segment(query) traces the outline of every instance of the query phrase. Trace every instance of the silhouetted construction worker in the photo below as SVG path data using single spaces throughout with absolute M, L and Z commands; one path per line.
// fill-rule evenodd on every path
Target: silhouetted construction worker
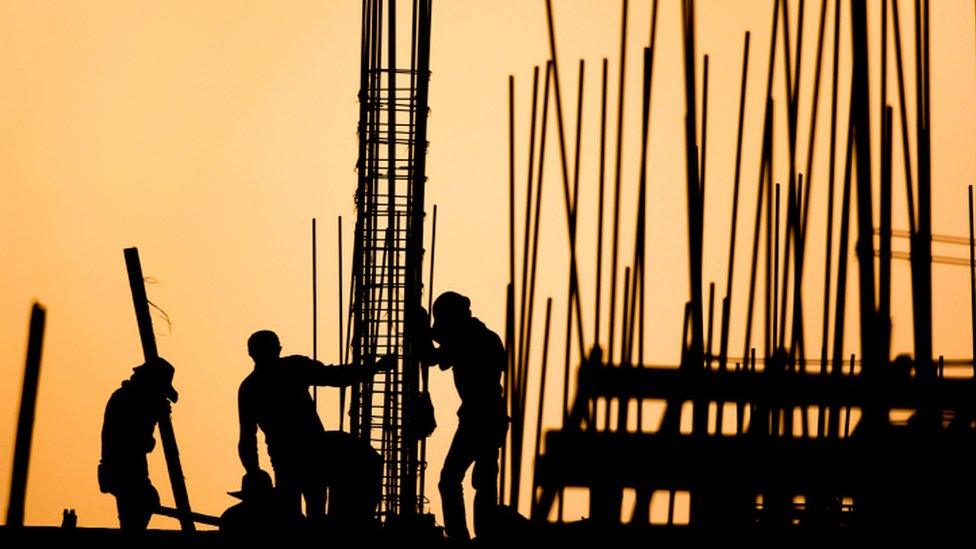
M 248 352 L 255 362 L 254 371 L 245 378 L 240 386 L 238 397 L 240 427 L 239 456 L 247 474 L 260 474 L 256 433 L 259 426 L 264 434 L 275 476 L 275 483 L 286 512 L 300 514 L 302 495 L 305 501 L 307 518 L 323 519 L 325 512 L 325 490 L 330 479 L 340 474 L 347 478 L 357 479 L 364 494 L 378 493 L 380 478 L 377 467 L 360 467 L 356 470 L 331 473 L 328 469 L 330 463 L 339 465 L 350 463 L 339 455 L 350 450 L 332 443 L 337 437 L 327 437 L 308 390 L 312 386 L 344 387 L 366 379 L 390 366 L 389 360 L 383 360 L 370 367 L 328 366 L 304 356 L 297 355 L 282 357 L 279 339 L 273 331 L 264 330 L 253 333 L 248 340 Z
M 474 464 L 472 483 L 475 490 L 474 511 L 475 534 L 480 538 L 490 538 L 497 514 L 497 491 L 498 455 L 508 428 L 508 418 L 502 393 L 501 378 L 506 362 L 505 350 L 500 338 L 470 313 L 470 299 L 455 292 L 444 292 L 433 304 L 434 323 L 431 329 L 431 337 L 439 344 L 439 348 L 429 350 L 424 361 L 427 365 L 439 364 L 441 369 L 452 369 L 454 382 L 461 401 L 458 426 L 442 468 L 438 487 L 442 498 L 445 531 L 450 539 L 458 541 L 469 539 L 462 490 L 462 481 L 469 467 Z
M 172 365 L 160 358 L 154 361 L 135 367 L 130 378 L 114 391 L 107 403 L 102 430 L 102 450 L 101 461 L 98 467 L 98 478 L 101 491 L 115 495 L 121 530 L 131 532 L 140 532 L 145 530 L 152 515 L 159 507 L 159 496 L 148 476 L 147 454 L 155 448 L 154 429 L 160 417 L 170 412 L 170 402 L 177 402 L 178 394 L 172 385 L 174 370 Z

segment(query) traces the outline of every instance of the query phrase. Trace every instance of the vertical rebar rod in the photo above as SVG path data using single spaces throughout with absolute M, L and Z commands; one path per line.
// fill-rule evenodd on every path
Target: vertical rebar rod
M 536 495 L 538 483 L 537 465 L 539 461 L 541 453 L 541 439 L 544 405 L 549 342 L 551 307 L 552 309 L 552 297 L 547 299 L 543 345 L 540 379 L 539 394 L 535 432 L 533 459 L 533 478 L 532 502 L 530 509 L 537 510 L 536 499 Z
M 767 181 L 770 177 L 770 142 L 772 138 L 772 101 L 767 95 L 765 114 L 763 139 L 756 205 L 751 263 L 749 282 L 749 290 L 745 320 L 745 336 L 743 349 L 755 349 L 751 343 L 752 329 L 752 320 L 755 301 L 756 281 L 761 233 L 762 222 L 764 207 L 763 203 L 764 193 L 769 195 Z
M 337 359 L 339 364 L 345 364 L 343 343 L 344 341 L 344 328 L 343 283 L 343 255 L 342 216 L 337 217 L 337 237 L 338 293 L 338 326 Z M 342 386 L 339 390 L 339 430 L 344 431 L 344 424 L 346 397 L 347 388 Z
M 806 160 L 806 167 L 804 172 L 807 183 L 803 199 L 803 210 L 801 220 L 801 230 L 802 238 L 806 241 L 807 231 L 808 209 L 813 178 L 814 156 L 820 92 L 821 73 L 825 36 L 827 5 L 827 0 L 821 0 L 821 5 L 818 31 L 817 52 L 815 66 L 815 79 L 811 106 L 810 127 Z M 802 275 L 802 271 L 798 274 Z
M 431 235 L 431 248 L 429 264 L 429 270 L 427 290 L 428 302 L 427 310 L 428 314 L 432 309 L 432 305 L 434 290 L 435 257 L 436 247 L 437 207 L 436 203 L 433 208 Z M 420 477 L 419 481 L 421 505 L 423 505 L 426 477 L 427 437 L 421 438 L 420 449 Z M 429 392 L 429 369 L 425 364 L 420 364 L 421 382 L 421 390 L 424 394 Z
M 923 2 L 924 12 L 919 12 L 919 0 L 915 2 L 916 54 L 917 85 L 916 92 L 918 115 L 916 125 L 918 132 L 918 233 L 911 246 L 911 260 L 913 268 L 913 300 L 915 347 L 915 354 L 917 371 L 927 376 L 931 373 L 933 361 L 932 340 L 932 284 L 931 259 L 931 184 L 929 108 L 928 19 L 928 1 Z
M 561 86 L 552 10 L 551 0 L 546 0 L 546 8 L 550 56 L 554 93 L 560 164 L 563 187 L 564 206 L 566 215 L 569 244 L 569 269 L 571 304 L 575 313 L 575 321 L 579 328 L 577 332 L 577 345 L 580 356 L 584 355 L 585 351 L 582 309 L 579 297 L 579 285 L 576 248 L 576 219 L 573 194 L 570 184 L 565 140 L 565 127 L 562 108 L 561 91 Z
M 580 58 L 578 81 L 576 121 L 576 133 L 574 159 L 573 192 L 571 198 L 572 210 L 571 214 L 572 222 L 575 224 L 578 213 L 579 170 L 581 154 L 581 142 L 583 115 L 585 64 L 584 60 Z M 568 401 L 568 389 L 572 350 L 571 344 L 573 325 L 573 307 L 574 291 L 575 289 L 571 280 L 567 287 L 566 331 L 564 345 L 564 368 L 561 416 L 561 421 L 565 423 Z M 605 81 L 605 63 L 604 65 L 604 83 Z M 580 359 L 586 358 L 580 354 Z
M 727 362 L 729 329 L 731 312 L 731 302 L 736 242 L 736 235 L 738 211 L 738 200 L 741 170 L 741 163 L 742 141 L 745 111 L 745 101 L 747 81 L 750 38 L 750 34 L 747 30 L 744 39 L 743 56 L 736 144 L 736 154 L 732 204 L 732 211 L 729 246 L 729 255 L 725 295 L 722 308 L 722 320 L 720 334 L 719 363 L 720 369 L 725 370 Z
M 838 272 L 836 286 L 836 309 L 834 327 L 832 373 L 838 375 L 842 373 L 843 367 L 842 359 L 845 321 L 848 251 L 850 216 L 851 172 L 851 163 L 855 128 L 849 125 L 847 135 L 841 213 L 840 239 L 838 253 Z M 831 422 L 830 432 L 835 434 L 839 432 L 839 420 L 836 416 L 838 409 L 832 407 L 829 414 L 835 418 Z
M 904 174 L 906 186 L 907 212 L 910 236 L 917 232 L 916 222 L 912 160 L 910 151 L 909 126 L 907 115 L 907 100 L 905 90 L 904 68 L 902 54 L 899 11 L 897 0 L 891 0 L 891 10 L 897 73 L 899 101 L 899 109 L 902 143 L 902 157 L 904 168 Z
M 637 287 L 639 291 L 638 328 L 638 367 L 644 367 L 645 308 L 646 286 L 646 212 L 645 214 L 645 222 L 640 233 L 641 243 L 641 268 Z M 653 71 L 656 46 L 656 35 L 658 12 L 658 0 L 653 1 L 649 42 L 648 83 L 647 93 L 648 97 L 648 127 L 650 123 L 650 104 L 653 87 Z M 638 400 L 637 405 L 637 427 L 639 432 L 643 423 L 643 407 Z
M 549 87 L 553 77 L 551 62 L 548 62 L 543 96 L 542 121 L 535 199 L 535 209 L 533 217 L 529 278 L 525 283 L 528 287 L 528 300 L 526 306 L 527 313 L 524 329 L 525 334 L 524 345 L 521 349 L 519 381 L 521 400 L 524 404 L 527 387 L 524 383 L 527 379 L 526 371 L 531 351 L 531 337 L 533 324 L 536 283 L 536 276 L 538 260 L 538 247 L 540 228 L 541 206 L 544 177 L 545 156 L 548 110 Z
M 521 359 L 524 339 L 529 258 L 531 247 L 530 234 L 532 206 L 536 127 L 538 95 L 539 66 L 535 66 L 533 70 L 533 85 L 527 177 L 522 266 L 522 271 L 518 323 L 513 322 L 513 331 L 517 332 L 517 336 L 513 333 L 514 350 L 510 351 L 512 358 L 512 371 L 510 381 L 512 428 L 510 434 L 512 449 L 510 491 L 509 502 L 518 504 L 514 496 L 514 482 L 517 466 L 514 458 L 517 448 L 516 420 L 522 413 L 519 407 Z M 547 99 L 543 104 L 543 110 L 546 109 Z M 548 89 L 548 67 L 546 73 Z
M 598 209 L 597 234 L 594 319 L 594 346 L 600 346 L 600 330 L 602 314 L 601 310 L 603 250 L 605 178 L 606 126 L 607 84 L 608 63 L 607 59 L 603 57 L 602 64 L 600 125 L 600 145 L 598 183 Z M 564 411 L 566 406 L 564 401 Z
M 508 79 L 509 137 L 509 254 L 509 278 L 506 288 L 506 311 L 505 338 L 506 364 L 502 381 L 503 398 L 506 404 L 506 410 L 511 413 L 511 377 L 514 354 L 513 322 L 514 318 L 513 289 L 516 281 L 515 276 L 516 263 L 515 254 L 516 231 L 515 224 L 515 136 L 514 76 L 510 74 Z M 505 486 L 507 462 L 507 442 L 503 441 L 500 453 L 500 472 L 498 480 L 498 504 L 505 504 Z M 428 304 L 429 312 L 433 304 Z
M 689 249 L 689 271 L 691 314 L 691 343 L 687 361 L 682 365 L 696 370 L 702 367 L 701 359 L 704 353 L 702 277 L 703 207 L 698 169 L 699 148 L 697 142 L 696 58 L 694 0 L 682 0 L 683 15 L 682 19 L 684 64 L 685 96 L 685 136 L 686 178 Z M 707 416 L 702 414 L 701 406 L 695 406 L 694 432 L 703 432 L 706 426 Z
M 892 237 L 891 233 L 892 225 L 891 215 L 892 203 L 892 166 L 891 121 L 892 110 L 890 106 L 885 106 L 883 113 L 881 138 L 880 217 L 879 223 L 880 229 L 879 242 L 879 310 L 878 317 L 880 324 L 880 347 L 882 366 L 886 367 L 890 356 L 891 317 L 891 255 Z
M 577 98 L 575 144 L 574 155 L 573 186 L 569 201 L 571 207 L 570 214 L 570 223 L 574 234 L 578 215 L 579 181 L 580 177 L 581 141 L 582 136 L 584 93 L 585 65 L 584 59 L 580 59 L 579 64 Z M 574 301 L 579 299 L 578 292 L 579 288 L 574 282 L 572 272 L 568 285 L 567 308 L 567 318 L 565 344 L 565 359 L 567 363 L 570 361 L 573 324 L 573 316 L 572 316 Z
M 514 344 L 515 338 L 515 301 L 513 284 L 508 284 L 506 288 L 506 321 L 505 325 L 506 367 L 502 380 L 502 392 L 507 412 L 514 418 L 515 414 L 514 391 L 513 392 L 515 356 Z M 499 483 L 499 504 L 505 504 L 506 471 L 510 465 L 508 459 L 508 449 L 512 444 L 513 436 L 510 428 L 501 447 Z
M 974 188 L 972 184 L 968 187 L 969 223 L 969 244 L 970 266 L 971 312 L 972 341 L 973 353 L 973 377 L 976 378 L 976 237 L 974 237 Z
M 839 45 L 840 25 L 840 0 L 835 0 L 831 95 L 830 136 L 828 174 L 827 214 L 825 244 L 824 294 L 822 312 L 822 340 L 820 358 L 820 375 L 826 375 L 828 362 L 829 331 L 830 309 L 830 291 L 832 252 L 835 180 L 837 102 Z M 827 430 L 826 417 L 826 409 L 822 404 L 818 409 L 818 433 L 822 438 Z
M 518 382 L 519 417 L 513 421 L 518 425 L 513 439 L 518 445 L 512 449 L 512 504 L 517 508 L 519 501 L 521 474 L 521 461 L 523 444 L 525 404 L 527 385 L 528 366 L 531 348 L 531 339 L 533 320 L 535 287 L 538 253 L 538 242 L 542 189 L 545 160 L 549 89 L 553 77 L 551 61 L 547 63 L 543 96 L 538 169 L 537 174 L 535 205 L 531 246 L 531 264 L 528 280 L 522 282 L 529 287 L 526 308 L 527 314 L 523 328 L 525 336 L 520 348 L 519 364 L 516 375 Z
M 702 92 L 701 153 L 699 173 L 700 179 L 700 189 L 699 193 L 702 204 L 704 204 L 705 198 L 706 167 L 707 153 L 708 106 L 709 60 L 709 55 L 705 54 L 703 64 L 703 92 Z
M 515 166 L 515 135 L 514 76 L 509 74 L 508 81 L 508 94 L 509 150 L 509 280 L 509 284 L 514 284 L 515 278 Z
M 758 177 L 758 191 L 753 241 L 753 251 L 751 264 L 749 296 L 747 306 L 745 337 L 743 350 L 751 349 L 752 321 L 755 293 L 755 283 L 759 250 L 760 232 L 763 208 L 762 201 L 764 191 L 768 191 L 765 184 L 766 178 L 771 176 L 771 159 L 773 120 L 773 103 L 771 95 L 775 65 L 776 40 L 779 20 L 780 0 L 774 0 L 774 7 L 771 25 L 772 29 L 770 34 L 771 38 L 768 59 L 765 95 L 764 129 L 761 158 Z
M 317 236 L 316 219 L 312 217 L 311 239 L 312 287 L 312 350 L 313 360 L 317 360 L 317 284 Z M 317 412 L 317 386 L 313 385 L 313 404 Z
M 614 182 L 614 196 L 610 277 L 611 281 L 610 288 L 609 332 L 606 359 L 612 361 L 614 345 L 615 328 L 616 284 L 618 260 L 619 216 L 622 163 L 624 99 L 624 92 L 626 61 L 626 46 L 628 10 L 628 0 L 622 0 L 621 36 L 620 45 L 620 68 L 618 90 L 617 128 L 616 139 L 616 164 Z
M 868 27 L 865 0 L 851 0 L 851 19 L 853 59 L 851 93 L 851 122 L 856 128 L 854 135 L 855 140 L 856 170 L 857 243 L 855 249 L 858 260 L 858 279 L 859 323 L 864 373 L 869 373 L 879 366 L 880 352 L 878 333 L 875 269 L 873 255 L 873 214 L 870 128 L 870 94 L 867 31 Z M 866 424 L 874 425 L 874 410 L 864 409 Z
M 779 252 L 780 242 L 780 183 L 776 183 L 775 186 L 773 230 L 773 250 L 772 273 L 773 278 L 772 287 L 772 311 L 771 315 L 772 321 L 772 337 L 773 345 L 778 347 L 779 343 L 778 334 L 778 317 L 780 313 L 778 308 L 779 280 L 779 260 L 780 256 Z
M 708 322 L 706 342 L 706 351 L 705 355 L 706 359 L 706 369 L 711 369 L 712 358 L 712 345 L 714 321 L 714 302 L 715 286 L 714 282 L 710 282 L 709 285 L 708 312 Z

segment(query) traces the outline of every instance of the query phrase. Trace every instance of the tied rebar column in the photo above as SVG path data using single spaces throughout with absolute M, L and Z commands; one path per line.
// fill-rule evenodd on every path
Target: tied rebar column
M 421 512 L 424 499 L 423 487 L 418 485 L 419 461 L 419 439 L 412 434 L 412 415 L 419 389 L 419 367 L 410 345 L 414 316 L 407 313 L 421 307 L 422 282 L 425 167 L 427 132 L 431 0 L 364 0 L 362 15 L 361 81 L 359 96 L 357 212 L 353 257 L 352 350 L 353 364 L 365 368 L 387 354 L 398 357 L 395 368 L 353 388 L 350 411 L 351 433 L 372 443 L 383 458 L 381 513 L 382 519 L 407 518 Z M 409 37 L 409 57 L 398 51 L 398 35 Z M 409 7 L 411 11 L 398 13 L 398 9 Z

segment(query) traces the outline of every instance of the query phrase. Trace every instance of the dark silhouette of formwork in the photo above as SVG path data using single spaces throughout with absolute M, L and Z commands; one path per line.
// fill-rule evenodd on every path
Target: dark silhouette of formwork
M 357 216 L 355 230 L 351 308 L 351 351 L 353 364 L 373 364 L 378 357 L 389 355 L 400 357 L 396 368 L 375 380 L 353 387 L 349 413 L 351 431 L 375 445 L 384 459 L 381 513 L 385 518 L 412 516 L 422 509 L 423 487 L 418 483 L 421 441 L 411 433 L 412 411 L 420 389 L 419 365 L 410 348 L 411 316 L 406 312 L 418 310 L 421 305 L 426 167 L 431 0 L 396 1 L 364 0 L 362 15 L 358 181 L 356 196 Z M 397 10 L 409 5 L 411 14 L 398 14 Z
M 743 529 L 828 531 L 841 528 L 870 531 L 964 527 L 976 511 L 976 473 L 969 464 L 976 455 L 976 376 L 968 370 L 974 361 L 935 359 L 932 343 L 932 263 L 969 266 L 973 328 L 976 343 L 976 246 L 973 241 L 973 191 L 970 185 L 970 238 L 932 235 L 929 1 L 914 1 L 915 120 L 908 117 L 899 1 L 881 1 L 880 65 L 869 65 L 866 1 L 820 0 L 813 89 L 801 88 L 804 2 L 791 12 L 788 0 L 775 0 L 768 58 L 748 297 L 742 304 L 746 329 L 740 358 L 729 355 L 737 334 L 729 333 L 750 35 L 744 39 L 735 169 L 726 293 L 716 308 L 714 282 L 705 301 L 702 259 L 708 115 L 708 55 L 700 74 L 697 67 L 694 0 L 681 1 L 685 91 L 685 149 L 690 297 L 684 309 L 681 361 L 676 367 L 647 366 L 644 356 L 647 152 L 658 5 L 652 2 L 650 36 L 643 57 L 642 146 L 633 260 L 624 271 L 623 301 L 616 304 L 622 90 L 619 99 L 608 339 L 599 332 L 602 252 L 607 63 L 604 59 L 600 138 L 600 186 L 595 335 L 575 377 L 576 399 L 569 401 L 569 350 L 574 324 L 582 338 L 575 264 L 576 176 L 569 186 L 552 3 L 546 0 L 550 50 L 544 98 L 553 86 L 570 238 L 570 289 L 567 312 L 567 350 L 562 427 L 546 434 L 544 454 L 536 447 L 530 515 L 541 528 L 552 517 L 563 526 L 563 497 L 567 488 L 588 489 L 589 519 L 584 526 L 600 532 L 640 532 L 652 525 L 648 507 L 654 494 L 668 498 L 667 525 L 674 526 L 675 492 L 686 492 L 690 499 L 687 530 L 706 532 Z M 810 195 L 814 185 L 828 196 L 822 339 L 819 358 L 804 337 L 803 281 Z M 891 259 L 910 260 L 914 355 L 891 356 Z M 813 175 L 817 113 L 826 52 L 832 52 L 829 172 Z M 909 231 L 892 229 L 893 112 L 899 109 Z M 852 250 L 857 260 L 860 356 L 843 354 L 848 259 Z M 508 385 L 516 438 L 524 421 L 526 369 L 520 349 Z M 512 235 L 508 327 L 509 343 L 532 322 L 514 315 L 514 211 L 509 215 Z M 786 130 L 790 171 L 784 184 L 773 178 L 775 132 Z M 852 63 L 850 88 L 838 89 L 839 40 L 849 40 Z M 932 241 L 970 246 L 969 260 L 932 255 Z M 782 67 L 786 126 L 777 120 L 772 91 L 778 67 Z M 895 53 L 898 104 L 893 107 L 887 85 L 889 50 Z M 839 235 L 835 228 L 835 168 L 843 160 Z M 628 1 L 623 0 L 620 83 L 624 82 Z M 810 93 L 811 112 L 803 136 L 799 121 L 800 96 Z M 642 414 L 648 403 L 664 405 L 661 420 L 651 425 Z M 837 122 L 839 95 L 850 94 L 846 125 Z M 519 473 L 516 456 L 510 465 L 513 500 L 517 506 Z M 892 236 L 909 238 L 909 254 L 892 251 Z M 880 143 L 880 171 L 872 177 L 871 145 Z M 871 126 L 871 93 L 879 93 L 877 127 Z M 880 68 L 880 91 L 869 88 L 870 74 Z M 880 190 L 880 217 L 876 228 L 873 192 Z M 521 284 L 534 293 L 534 265 Z M 574 165 L 578 167 L 580 119 L 578 114 Z M 579 100 L 582 104 L 583 62 L 579 62 Z M 757 350 L 753 340 L 753 324 L 763 339 Z M 831 266 L 835 236 L 837 241 L 837 266 Z

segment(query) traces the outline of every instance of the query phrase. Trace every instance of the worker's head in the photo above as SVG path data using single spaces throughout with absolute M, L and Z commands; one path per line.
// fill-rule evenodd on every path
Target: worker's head
M 250 501 L 267 502 L 273 495 L 273 486 L 271 478 L 269 474 L 261 469 L 256 471 L 246 473 L 242 478 L 242 486 L 241 490 L 229 492 L 227 494 L 244 501 Z
M 262 364 L 274 361 L 280 356 L 281 346 L 277 335 L 272 330 L 261 330 L 252 334 L 249 338 L 247 343 L 249 356 L 254 360 L 255 364 Z
M 169 362 L 164 359 L 158 357 L 134 368 L 131 378 L 136 386 L 153 394 L 167 399 L 175 403 L 178 399 L 178 394 L 172 385 L 175 369 Z
M 432 309 L 434 320 L 432 328 L 433 339 L 440 343 L 450 339 L 460 326 L 472 317 L 470 309 L 470 299 L 455 292 L 449 291 L 443 293 L 434 301 Z

